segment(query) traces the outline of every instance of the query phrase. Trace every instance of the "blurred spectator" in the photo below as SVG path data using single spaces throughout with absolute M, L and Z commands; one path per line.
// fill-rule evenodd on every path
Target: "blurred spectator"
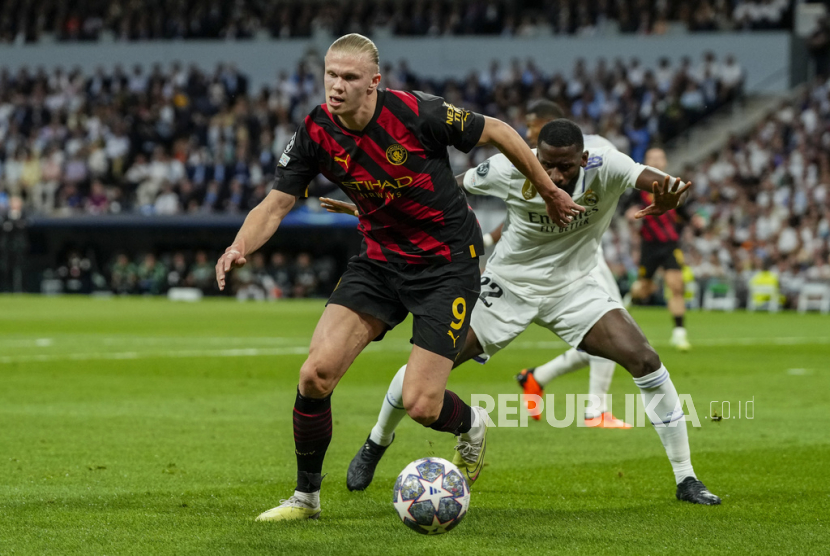
M 273 291 L 273 280 L 266 270 L 264 253 L 258 252 L 252 255 L 249 264 L 239 269 L 235 270 L 231 278 L 233 289 L 238 300 L 263 300 L 267 298 L 275 298 L 270 295 Z
M 319 279 L 315 270 L 313 267 L 311 258 L 308 253 L 301 253 L 297 256 L 294 273 L 293 297 L 311 297 L 317 292 L 317 288 L 319 283 Z
M 205 294 L 212 294 L 215 290 L 215 272 L 214 265 L 209 262 L 206 251 L 197 251 L 194 263 L 191 268 L 186 280 L 187 285 L 191 287 L 195 287 L 201 290 Z
M 188 273 L 188 265 L 184 253 L 180 252 L 175 252 L 168 267 L 167 282 L 167 288 L 182 287 L 186 285 L 186 280 Z
M 290 268 L 287 258 L 282 252 L 274 252 L 271 257 L 269 268 L 267 270 L 272 279 L 273 284 L 273 288 L 271 297 L 275 298 L 286 297 L 290 295 L 292 288 L 292 280 Z
M 18 44 L 37 41 L 48 35 L 60 41 L 96 41 L 105 37 L 109 40 L 130 41 L 157 39 L 202 39 L 247 40 L 264 36 L 279 38 L 318 36 L 323 39 L 352 32 L 380 36 L 503 35 L 528 37 L 555 33 L 588 36 L 613 32 L 648 34 L 665 34 L 673 23 L 693 31 L 708 31 L 732 29 L 760 30 L 788 28 L 792 9 L 789 0 L 706 0 L 699 2 L 688 0 L 631 0 L 578 2 L 574 0 L 544 0 L 534 3 L 491 2 L 485 3 L 456 0 L 435 0 L 427 4 L 420 0 L 341 2 L 310 4 L 296 0 L 239 0 L 233 3 L 163 2 L 152 0 L 141 2 L 99 3 L 70 0 L 58 4 L 37 0 L 22 5 L 6 4 L 2 14 L 5 22 L 0 39 Z M 147 91 L 147 76 L 135 68 L 127 86 L 134 91 Z M 227 91 L 244 93 L 245 84 L 236 81 L 231 68 L 225 76 Z
M 59 267 L 57 272 L 58 276 L 63 282 L 63 291 L 66 293 L 83 294 L 90 294 L 93 290 L 93 274 L 92 263 L 88 257 L 84 257 L 76 251 L 72 251 L 68 255 L 66 264 Z
M 97 179 L 92 182 L 90 194 L 85 203 L 85 209 L 87 213 L 94 214 L 99 214 L 106 213 L 108 209 L 109 201 L 105 188 L 100 180 Z
M 825 78 L 830 77 L 830 20 L 827 16 L 823 16 L 817 23 L 815 30 L 812 33 L 808 40 L 808 46 L 813 60 L 815 75 Z
M 167 278 L 167 270 L 162 263 L 158 261 L 154 254 L 148 252 L 136 270 L 138 293 L 156 295 L 162 293 L 165 289 Z
M 119 253 L 110 268 L 110 283 L 112 291 L 117 294 L 125 294 L 134 293 L 137 281 L 136 267 L 129 259 L 125 253 Z
M 23 292 L 24 268 L 28 251 L 27 222 L 27 217 L 22 198 L 16 195 L 8 196 L 0 189 L 0 291 Z

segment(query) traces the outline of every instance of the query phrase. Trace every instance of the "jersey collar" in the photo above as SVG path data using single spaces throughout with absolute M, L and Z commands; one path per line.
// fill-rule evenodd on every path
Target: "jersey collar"
M 572 200 L 580 196 L 585 193 L 586 189 L 586 176 L 585 169 L 581 167 L 580 170 L 580 174 L 577 181 L 577 184 L 572 195 Z

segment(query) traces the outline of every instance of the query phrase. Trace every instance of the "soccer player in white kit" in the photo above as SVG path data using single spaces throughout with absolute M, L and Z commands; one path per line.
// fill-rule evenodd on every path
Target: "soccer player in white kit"
M 571 121 L 560 119 L 547 123 L 541 131 L 537 158 L 556 184 L 587 209 L 564 228 L 552 224 L 533 185 L 499 154 L 463 175 L 463 187 L 468 193 L 493 195 L 504 199 L 509 210 L 504 233 L 482 276 L 480 299 L 473 310 L 470 331 L 455 366 L 475 357 L 487 359 L 506 347 L 532 323 L 548 328 L 572 346 L 619 363 L 633 375 L 652 421 L 671 462 L 677 485 L 677 499 L 713 506 L 721 502 L 696 478 L 691 464 L 686 425 L 678 395 L 667 370 L 635 322 L 619 302 L 609 295 L 592 275 L 599 241 L 610 223 L 622 192 L 632 187 L 654 193 L 654 204 L 642 210 L 637 216 L 661 213 L 676 207 L 689 185 L 636 162 L 614 149 L 598 149 L 592 156 L 584 150 L 581 130 Z M 405 366 L 400 369 L 390 385 L 375 428 L 350 464 L 346 483 L 350 490 L 364 490 L 371 482 L 377 464 L 394 437 L 394 430 L 405 413 L 402 397 Z M 333 202 L 323 202 L 331 211 Z
M 575 348 L 571 348 L 551 361 L 533 368 L 523 370 L 515 377 L 524 391 L 523 400 L 531 417 L 536 420 L 541 420 L 541 412 L 536 410 L 533 396 L 543 397 L 545 386 L 555 378 L 580 369 L 589 366 L 589 394 L 600 403 L 586 407 L 584 418 L 587 427 L 626 429 L 632 426 L 612 415 L 607 406 L 607 396 L 616 366 L 615 362 L 601 357 L 593 356 Z M 540 100 L 530 107 L 526 116 L 527 131 L 526 138 L 531 147 L 535 147 L 542 127 L 550 121 L 564 117 L 562 109 L 554 102 L 547 100 Z M 622 297 L 615 279 L 606 262 L 600 241 L 598 246 L 596 267 L 590 273 L 610 296 L 623 305 Z M 591 155 L 595 150 L 608 148 L 617 150 L 613 143 L 599 135 L 583 134 L 584 148 Z M 500 239 L 503 229 L 503 225 L 484 237 L 485 246 L 491 245 Z

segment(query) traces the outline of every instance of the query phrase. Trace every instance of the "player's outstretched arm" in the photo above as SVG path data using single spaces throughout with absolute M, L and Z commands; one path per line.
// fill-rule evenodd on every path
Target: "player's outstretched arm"
M 653 200 L 652 204 L 636 213 L 633 218 L 640 219 L 649 215 L 659 215 L 679 207 L 685 199 L 685 194 L 693 182 L 683 183 L 679 177 L 675 178 L 646 168 L 637 179 L 636 188 L 653 193 Z
M 269 239 L 273 236 L 282 220 L 295 204 L 297 198 L 292 195 L 273 189 L 260 204 L 249 212 L 234 241 L 219 259 L 215 268 L 217 282 L 220 290 L 224 290 L 226 275 L 232 268 L 243 266 L 246 262 L 246 257 L 258 249 Z
M 505 123 L 495 118 L 485 117 L 485 124 L 479 144 L 490 144 L 498 148 L 522 174 L 530 180 L 546 203 L 548 214 L 553 222 L 561 227 L 566 227 L 573 219 L 575 215 L 586 210 L 574 202 L 569 195 L 554 185 L 550 178 L 536 157 L 518 133 L 511 127 Z

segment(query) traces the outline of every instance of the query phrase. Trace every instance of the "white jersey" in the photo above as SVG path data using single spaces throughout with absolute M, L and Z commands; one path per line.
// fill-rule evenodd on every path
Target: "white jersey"
M 590 156 L 597 150 L 606 148 L 616 150 L 618 150 L 616 146 L 609 140 L 599 135 L 593 134 L 583 134 L 584 149 L 588 151 Z M 604 254 L 601 241 L 597 252 L 597 264 L 605 263 Z
M 581 168 L 572 198 L 587 209 L 564 229 L 552 223 L 546 212 L 546 205 L 530 181 L 515 168 L 503 154 L 496 155 L 465 174 L 464 181 L 465 190 L 473 194 L 484 194 L 499 197 L 507 203 L 507 214 L 503 234 L 487 264 L 487 270 L 508 282 L 517 295 L 532 297 L 561 294 L 573 287 L 595 267 L 602 236 L 609 226 L 614 214 L 620 197 L 627 188 L 634 187 L 637 179 L 645 167 L 615 149 L 599 148 L 589 152 L 589 159 L 585 168 Z

